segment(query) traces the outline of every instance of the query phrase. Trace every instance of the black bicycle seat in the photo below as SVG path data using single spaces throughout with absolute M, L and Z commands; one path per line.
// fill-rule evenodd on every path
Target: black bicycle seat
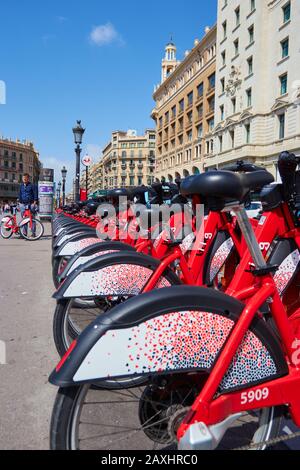
M 181 194 L 185 196 L 194 195 L 199 195 L 208 198 L 227 200 L 242 201 L 247 194 L 252 190 L 262 189 L 266 185 L 275 181 L 272 175 L 266 171 L 258 171 L 251 173 L 243 174 L 226 171 L 212 171 L 184 180 L 181 185 Z

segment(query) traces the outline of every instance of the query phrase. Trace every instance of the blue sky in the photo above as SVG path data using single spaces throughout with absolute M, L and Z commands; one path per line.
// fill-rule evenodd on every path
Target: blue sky
M 148 127 L 153 127 L 153 122 L 149 116 L 154 104 L 152 100 L 153 86 L 160 81 L 160 65 L 166 43 L 172 34 L 178 48 L 178 59 L 182 58 L 185 50 L 191 48 L 196 37 L 202 38 L 205 26 L 215 24 L 217 0 L 188 0 L 184 2 L 176 0 L 154 0 L 147 2 L 140 0 L 116 1 L 86 0 L 41 1 L 35 0 L 10 0 L 1 4 L 0 55 L 0 79 L 5 81 L 7 89 L 6 105 L 0 105 L 0 134 L 8 137 L 33 140 L 45 166 L 55 167 L 56 172 L 65 164 L 69 170 L 69 188 L 74 169 L 74 147 L 71 129 L 77 118 L 81 119 L 87 130 L 84 139 L 84 152 L 95 156 L 109 139 L 112 130 L 133 128 L 141 132 Z

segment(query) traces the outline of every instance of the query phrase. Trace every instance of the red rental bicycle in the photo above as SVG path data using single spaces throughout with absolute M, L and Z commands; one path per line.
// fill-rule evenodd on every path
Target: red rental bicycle
M 56 449 L 171 449 L 190 450 L 252 448 L 264 450 L 281 432 L 280 421 L 281 416 L 291 416 L 296 425 L 300 427 L 300 307 L 294 312 L 293 319 L 289 318 L 273 276 L 278 271 L 278 265 L 266 262 L 244 207 L 245 197 L 251 189 L 269 183 L 269 175 L 261 173 L 239 175 L 226 172 L 212 172 L 198 176 L 191 182 L 184 184 L 183 191 L 205 197 L 211 210 L 234 211 L 253 263 L 248 269 L 252 280 L 232 297 L 212 289 L 182 286 L 158 290 L 130 299 L 96 320 L 73 344 L 50 378 L 52 383 L 61 387 L 53 411 L 51 430 L 51 448 Z M 109 392 L 98 387 L 108 378 L 117 382 L 127 379 L 127 388 Z M 149 379 L 142 387 L 129 388 L 128 380 L 142 374 Z M 300 235 L 296 220 L 292 236 L 299 251 Z
M 13 234 L 18 235 L 29 241 L 34 241 L 38 240 L 43 236 L 44 232 L 44 227 L 40 220 L 36 219 L 33 215 L 30 209 L 30 206 L 26 206 L 23 218 L 18 225 L 17 219 L 17 215 L 15 214 L 11 216 L 5 216 L 1 221 L 0 231 L 1 235 L 4 239 L 8 239 L 12 237 Z

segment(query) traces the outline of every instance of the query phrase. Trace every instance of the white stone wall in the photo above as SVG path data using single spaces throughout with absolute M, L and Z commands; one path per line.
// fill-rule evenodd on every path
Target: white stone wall
M 247 158 L 264 163 L 274 174 L 277 153 L 286 149 L 300 154 L 300 96 L 297 101 L 297 87 L 300 94 L 300 0 L 291 0 L 291 20 L 284 25 L 282 7 L 287 4 L 287 0 L 256 0 L 256 11 L 250 12 L 250 0 L 229 0 L 224 8 L 224 0 L 218 1 L 217 56 L 215 128 L 214 133 L 214 153 L 207 158 L 206 167 L 214 167 L 239 158 Z M 225 88 L 229 83 L 232 66 L 238 73 L 234 77 L 232 96 L 228 91 L 222 94 L 221 79 L 225 78 Z M 277 116 L 285 112 L 286 125 L 285 140 L 279 140 L 279 120 Z M 280 76 L 288 72 L 288 93 L 280 97 Z M 289 57 L 282 60 L 281 41 L 289 36 Z M 245 124 L 251 124 L 250 144 L 246 144 L 246 135 Z M 248 28 L 254 24 L 254 42 L 250 46 Z M 252 87 L 252 106 L 248 108 L 246 91 Z M 253 56 L 253 74 L 249 76 L 247 58 Z M 235 9 L 240 7 L 240 26 L 236 27 Z M 239 55 L 235 57 L 233 42 L 239 38 Z M 223 21 L 227 21 L 227 39 L 223 40 Z M 234 149 L 230 145 L 230 130 L 235 132 Z M 222 52 L 226 50 L 226 66 L 223 67 Z M 232 109 L 232 98 L 236 98 L 236 114 Z M 219 142 L 219 136 L 223 136 L 223 149 L 221 153 Z M 220 106 L 224 106 L 224 121 L 220 117 Z

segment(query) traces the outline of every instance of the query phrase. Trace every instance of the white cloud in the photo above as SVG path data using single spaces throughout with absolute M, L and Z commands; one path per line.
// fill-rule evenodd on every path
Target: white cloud
M 91 32 L 89 36 L 90 42 L 95 45 L 99 47 L 109 45 L 114 43 L 120 45 L 124 45 L 124 41 L 119 33 L 115 28 L 114 25 L 109 22 L 108 23 L 94 27 Z
M 68 21 L 68 18 L 67 18 L 63 16 L 57 16 L 57 21 L 60 23 L 66 23 L 64 22 Z

